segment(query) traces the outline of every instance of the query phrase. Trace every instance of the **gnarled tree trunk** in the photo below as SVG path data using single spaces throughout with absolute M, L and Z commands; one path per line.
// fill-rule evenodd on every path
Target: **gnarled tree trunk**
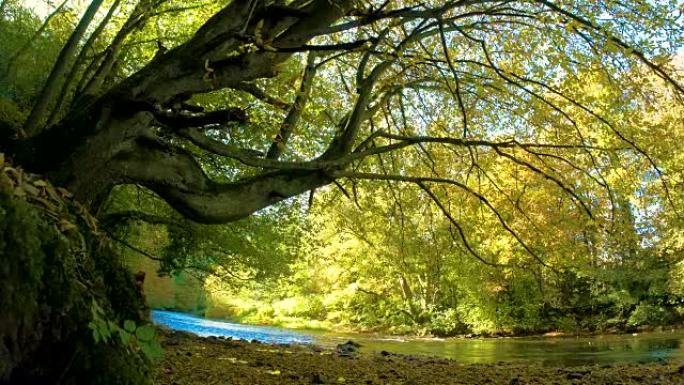
M 246 82 L 276 75 L 277 67 L 308 41 L 348 12 L 354 1 L 343 1 L 331 6 L 327 0 L 318 0 L 308 4 L 291 15 L 272 12 L 268 8 L 250 1 L 234 1 L 212 18 L 186 43 L 158 57 L 137 73 L 109 90 L 79 97 L 63 120 L 26 139 L 17 139 L 10 129 L 0 130 L 0 150 L 7 152 L 20 164 L 31 171 L 44 174 L 53 182 L 70 190 L 96 213 L 113 187 L 119 184 L 138 184 L 153 190 L 183 215 L 198 222 L 213 223 L 226 222 L 241 218 L 281 200 L 331 182 L 331 178 L 321 166 L 297 167 L 278 167 L 278 171 L 265 171 L 255 177 L 238 180 L 232 183 L 216 183 L 209 178 L 193 155 L 176 141 L 168 140 L 168 135 L 187 140 L 201 147 L 221 151 L 238 158 L 247 154 L 244 150 L 229 148 L 202 134 L 205 125 L 246 119 L 243 112 L 232 109 L 192 115 L 175 109 L 192 95 L 222 88 L 238 87 Z M 264 29 L 263 24 L 271 26 L 271 30 L 259 30 L 259 36 L 272 36 L 271 49 L 259 49 L 225 59 L 226 54 L 244 44 L 245 34 L 254 34 L 256 28 Z M 27 128 L 34 132 L 36 118 L 32 117 Z M 277 156 L 270 156 L 270 164 L 278 164 Z M 301 108 L 302 100 L 291 108 Z M 298 116 L 300 111 L 291 111 L 291 116 Z

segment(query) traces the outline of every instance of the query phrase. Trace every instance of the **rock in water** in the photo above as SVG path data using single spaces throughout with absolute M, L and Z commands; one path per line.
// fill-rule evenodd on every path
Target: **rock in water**
M 353 341 L 350 340 L 345 343 L 336 345 L 336 349 L 337 353 L 343 356 L 350 356 L 358 352 L 358 348 L 362 347 L 361 346 L 361 345 Z

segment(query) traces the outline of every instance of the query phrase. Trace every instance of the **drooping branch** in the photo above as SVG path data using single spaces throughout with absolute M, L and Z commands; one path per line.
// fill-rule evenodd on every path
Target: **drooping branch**
M 514 149 L 519 147 L 527 150 L 534 149 L 585 149 L 587 146 L 567 144 L 563 145 L 548 143 L 524 143 L 513 140 L 498 142 L 483 140 L 465 140 L 457 138 L 440 137 L 406 136 L 386 133 L 382 131 L 377 131 L 361 143 L 353 152 L 334 158 L 326 158 L 322 156 L 315 159 L 302 161 L 281 161 L 274 159 L 262 158 L 263 154 L 255 150 L 249 149 L 242 149 L 230 144 L 224 143 L 211 138 L 202 130 L 195 128 L 185 128 L 177 131 L 176 133 L 203 149 L 211 153 L 237 160 L 248 166 L 268 169 L 287 170 L 322 170 L 341 169 L 354 162 L 361 161 L 371 156 L 388 153 L 412 146 L 427 143 L 433 143 L 444 144 L 464 148 L 476 148 L 480 147 L 493 149 L 500 148 Z M 369 146 L 377 138 L 387 138 L 397 140 L 396 143 L 380 146 Z M 588 148 L 607 151 L 607 149 L 589 146 Z
M 489 266 L 498 267 L 503 266 L 499 264 L 492 262 L 486 260 L 481 256 L 475 250 L 472 246 L 467 239 L 465 232 L 459 222 L 455 220 L 451 214 L 446 208 L 435 194 L 422 182 L 418 181 L 416 183 L 431 199 L 440 209 L 444 215 L 448 218 L 451 223 L 457 230 L 461 241 L 464 246 L 469 253 L 481 262 Z
M 377 180 L 396 181 L 413 183 L 417 185 L 427 193 L 440 208 L 450 221 L 462 232 L 461 228 L 441 202 L 426 186 L 425 183 L 437 183 L 455 186 L 473 196 L 486 206 L 496 217 L 500 224 L 525 250 L 530 255 L 543 266 L 549 267 L 546 263 L 521 237 L 507 222 L 502 215 L 485 196 L 462 183 L 452 179 L 437 177 L 424 177 L 389 174 L 386 173 L 382 174 L 358 172 L 346 171 L 332 172 L 332 176 L 354 179 Z M 469 245 L 464 234 L 461 234 L 462 241 L 468 250 L 479 259 L 482 260 Z
M 448 137 L 418 136 L 413 136 L 394 134 L 388 133 L 384 131 L 376 131 L 363 142 L 358 148 L 363 149 L 368 146 L 368 143 L 378 138 L 382 138 L 399 141 L 397 143 L 385 146 L 394 150 L 418 143 L 435 143 L 446 144 L 465 147 L 508 148 L 514 148 L 518 147 L 523 148 L 537 149 L 594 150 L 608 152 L 625 149 L 623 148 L 610 148 L 581 144 L 540 143 L 526 142 L 520 142 L 514 139 L 499 141 L 495 141 L 480 139 L 464 139 Z M 383 147 L 377 147 L 376 150 Z
M 571 197 L 575 203 L 586 213 L 589 218 L 594 219 L 594 215 L 589 207 L 579 195 L 571 188 L 561 181 L 561 179 L 546 172 L 526 161 L 516 157 L 497 148 L 494 148 L 495 152 L 499 155 L 510 160 L 515 163 L 525 167 L 535 173 L 551 181 L 555 184 Z

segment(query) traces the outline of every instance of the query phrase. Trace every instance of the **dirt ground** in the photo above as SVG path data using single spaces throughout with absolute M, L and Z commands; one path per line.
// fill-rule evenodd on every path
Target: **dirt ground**
M 378 384 L 407 385 L 430 384 L 507 385 L 575 385 L 586 384 L 609 385 L 684 385 L 684 365 L 679 362 L 664 362 L 645 364 L 591 366 L 565 368 L 503 363 L 495 364 L 462 364 L 452 360 L 426 357 L 397 355 L 384 352 L 375 354 L 355 353 L 353 347 L 347 346 L 337 350 L 326 350 L 313 346 L 291 346 L 271 345 L 215 338 L 201 338 L 190 334 L 178 332 L 164 332 L 161 337 L 166 350 L 165 359 L 158 364 L 153 381 L 157 385 L 190 385 L 239 384 L 251 385 L 282 384 Z

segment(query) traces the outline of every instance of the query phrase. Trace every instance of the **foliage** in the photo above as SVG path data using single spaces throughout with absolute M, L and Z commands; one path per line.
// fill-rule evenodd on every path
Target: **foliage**
M 88 325 L 92 332 L 93 338 L 96 343 L 109 343 L 111 339 L 118 337 L 121 343 L 129 349 L 132 355 L 141 352 L 150 360 L 154 360 L 162 358 L 163 354 L 163 350 L 156 338 L 156 330 L 154 326 L 150 324 L 142 325 L 136 325 L 135 321 L 131 320 L 124 320 L 122 328 L 111 320 L 105 319 L 104 311 L 94 299 L 91 307 L 92 319 Z

